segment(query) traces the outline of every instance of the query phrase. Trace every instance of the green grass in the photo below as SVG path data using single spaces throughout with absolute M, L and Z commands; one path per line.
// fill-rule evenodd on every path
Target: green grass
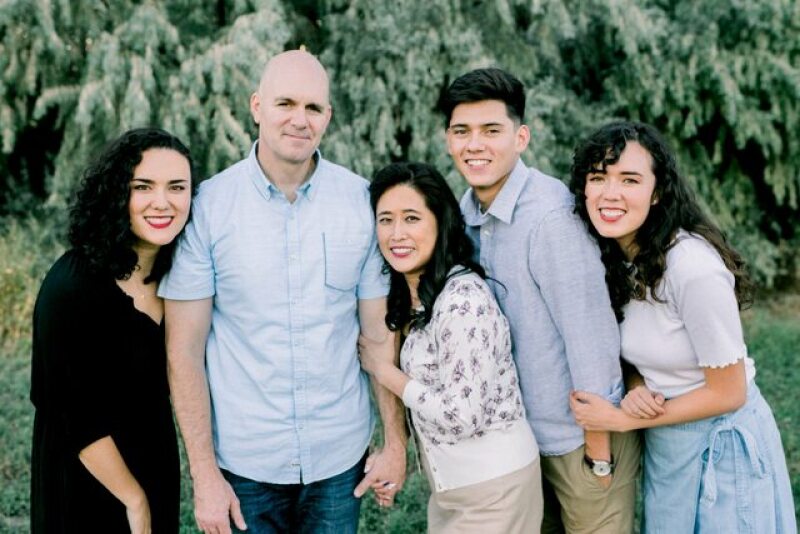
M 750 354 L 755 360 L 757 369 L 756 382 L 772 409 L 781 434 L 793 490 L 796 517 L 800 518 L 800 401 L 800 367 L 800 357 L 800 295 L 790 295 L 774 300 L 745 314 L 745 326 Z
M 55 237 L 42 225 L 32 221 L 2 225 L 4 229 L 0 237 L 0 311 L 0 405 L 2 409 L 0 420 L 0 533 L 23 533 L 28 531 L 30 464 L 30 447 L 33 413 L 28 397 L 30 377 L 30 315 L 36 291 L 45 271 L 61 250 Z M 800 345 L 800 294 L 770 298 L 743 316 L 751 356 L 756 360 L 758 385 L 773 409 L 782 434 L 795 498 L 795 514 L 800 516 L 800 399 L 797 392 L 800 385 L 800 360 L 797 356 Z M 362 502 L 360 533 L 381 533 L 410 534 L 424 531 L 428 489 L 423 475 L 415 470 L 409 475 L 405 488 L 398 496 L 392 509 L 379 509 L 370 495 Z M 184 464 L 182 519 L 182 532 L 195 533 L 188 473 Z M 413 455 L 409 454 L 409 466 L 416 466 Z

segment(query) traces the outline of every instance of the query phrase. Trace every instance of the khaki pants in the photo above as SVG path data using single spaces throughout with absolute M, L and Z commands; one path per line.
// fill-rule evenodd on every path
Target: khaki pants
M 542 478 L 544 498 L 544 518 L 541 532 L 546 534 L 565 533 L 590 533 L 628 534 L 633 532 L 637 481 L 641 457 L 641 445 L 639 432 L 611 433 L 611 447 L 614 460 L 616 465 L 611 486 L 607 489 L 602 486 L 584 460 L 584 446 L 563 456 L 542 456 Z
M 461 488 L 439 492 L 432 491 L 428 505 L 428 532 L 438 534 L 527 534 L 539 532 L 542 516 L 542 498 L 540 460 L 538 458 L 524 468 L 494 479 Z

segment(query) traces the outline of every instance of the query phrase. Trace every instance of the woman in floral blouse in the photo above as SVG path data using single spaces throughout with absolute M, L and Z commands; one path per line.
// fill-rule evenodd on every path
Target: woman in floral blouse
M 400 397 L 411 411 L 423 464 L 432 490 L 428 510 L 428 532 L 538 532 L 543 514 L 538 448 L 524 413 L 515 365 L 512 358 L 509 326 L 484 278 L 484 270 L 472 260 L 474 248 L 466 235 L 458 203 L 442 176 L 432 166 L 416 163 L 396 163 L 378 171 L 370 187 L 371 201 L 376 217 L 378 242 L 391 278 L 386 321 L 389 328 L 403 335 L 399 369 L 392 353 L 362 337 L 360 343 L 362 367 L 380 383 Z

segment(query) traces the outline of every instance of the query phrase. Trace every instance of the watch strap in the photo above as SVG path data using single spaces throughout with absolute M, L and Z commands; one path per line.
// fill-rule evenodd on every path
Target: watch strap
M 584 455 L 584 461 L 587 465 L 594 473 L 594 469 L 596 464 L 601 463 L 607 464 L 610 470 L 609 474 L 613 474 L 616 465 L 614 461 L 613 455 L 611 455 L 610 461 L 600 460 L 591 459 L 588 455 Z

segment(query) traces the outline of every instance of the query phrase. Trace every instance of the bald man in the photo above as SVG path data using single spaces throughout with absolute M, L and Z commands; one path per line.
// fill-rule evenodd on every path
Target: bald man
M 258 89 L 250 98 L 250 112 L 260 131 L 248 157 L 202 183 L 194 203 L 192 219 L 178 248 L 171 272 L 163 279 L 158 293 L 166 300 L 166 322 L 170 385 L 176 414 L 187 451 L 194 490 L 195 518 L 200 529 L 207 533 L 250 532 L 357 532 L 360 496 L 371 487 L 380 505 L 388 506 L 405 480 L 405 431 L 402 406 L 386 389 L 374 388 L 385 431 L 384 448 L 366 457 L 374 424 L 366 376 L 360 371 L 356 348 L 359 333 L 392 345 L 395 340 L 384 324 L 388 285 L 381 272 L 382 260 L 377 248 L 366 180 L 322 158 L 318 146 L 332 116 L 327 73 L 315 57 L 299 49 L 277 55 L 266 64 Z

